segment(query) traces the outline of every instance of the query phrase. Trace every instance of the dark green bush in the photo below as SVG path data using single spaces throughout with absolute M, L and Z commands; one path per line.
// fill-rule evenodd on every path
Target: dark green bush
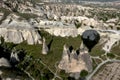
M 82 70 L 80 74 L 81 77 L 86 77 L 88 75 L 88 71 L 84 70 Z

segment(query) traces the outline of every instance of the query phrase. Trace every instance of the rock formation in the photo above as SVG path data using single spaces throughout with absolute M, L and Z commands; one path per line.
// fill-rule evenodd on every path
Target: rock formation
M 120 41 L 120 37 L 119 39 L 120 34 L 113 34 L 109 33 L 108 35 L 109 35 L 107 39 L 107 41 L 104 45 L 102 49 L 107 53 L 111 53 L 110 52 L 114 44 L 117 43 L 118 46 L 119 43 L 118 42 Z
M 90 28 L 97 29 L 111 29 L 111 23 L 112 23 L 113 30 L 114 29 L 118 29 L 119 27 L 119 26 L 115 24 L 119 22 L 119 18 L 111 19 L 110 19 L 105 22 L 97 20 L 96 19 L 91 13 L 93 10 L 94 12 L 94 8 L 81 6 L 82 5 L 70 4 L 43 4 L 41 5 L 40 3 L 36 4 L 34 4 L 30 1 L 32 0 L 24 1 L 24 0 L 22 1 L 14 0 L 14 3 L 9 0 L 4 1 L 2 0 L 2 7 L 11 11 L 11 10 L 16 8 L 19 14 L 20 13 L 27 13 L 28 15 L 30 14 L 34 14 L 38 17 L 34 18 L 33 18 L 27 21 L 28 20 L 19 20 L 12 17 L 15 17 L 15 15 L 10 18 L 10 17 L 6 19 L 3 22 L 2 26 L 9 26 L 7 25 L 14 27 L 16 23 L 18 24 L 17 26 L 21 26 L 25 28 L 26 27 L 34 27 L 32 26 L 39 28 L 43 28 L 47 29 L 46 31 L 57 36 L 59 36 L 59 35 L 63 37 L 68 36 L 73 36 L 75 37 L 83 32 L 80 31 L 80 28 L 76 31 L 72 29 L 68 29 L 72 27 L 72 28 L 75 27 L 74 22 L 76 20 L 81 24 L 85 24 L 85 26 L 80 26 L 81 28 L 86 30 L 87 29 L 92 29 Z M 27 40 L 29 44 L 33 44 L 39 42 L 37 43 L 42 43 L 39 40 L 35 42 L 34 39 L 31 39 Z M 12 42 L 21 43 L 19 42 L 23 41 L 21 37 L 20 36 L 20 40 L 17 42 L 14 40 L 10 42 Z M 15 36 L 17 36 L 21 35 L 21 33 L 20 33 Z M 51 30 L 54 26 L 55 28 Z M 18 18 L 20 19 L 22 16 Z M 58 27 L 60 28 L 58 31 Z M 11 40 L 7 40 L 5 41 L 9 41 Z M 90 16 L 92 17 L 87 17 Z M 28 34 L 31 35 L 33 34 Z M 108 24 L 109 22 L 110 24 Z M 13 32 L 12 34 L 14 34 Z M 8 6 L 9 5 L 11 6 Z M 17 5 L 19 6 L 16 6 Z M 14 22 L 14 25 L 13 24 Z M 66 31 L 67 30 L 69 31 Z M 77 33 L 78 32 L 80 33 Z
M 41 37 L 39 33 L 33 28 L 34 27 L 30 25 L 27 21 L 23 20 L 21 21 L 17 19 L 20 17 L 13 14 L 10 14 L 5 21 L 4 20 L 0 26 L 0 36 L 2 36 L 5 40 L 7 42 L 20 43 L 24 41 L 27 41 L 28 44 L 38 44 L 36 43 L 41 44 Z
M 78 35 L 77 29 L 73 27 L 74 28 L 70 27 L 72 28 L 67 27 L 69 28 L 62 27 L 64 28 L 60 27 L 62 28 L 53 27 L 52 28 L 46 29 L 44 30 L 46 31 L 52 35 L 64 37 L 68 37 L 66 36 L 70 37 L 68 36 L 77 37 Z
M 13 51 L 12 52 L 10 58 L 10 62 L 13 67 L 20 62 L 20 60 L 17 53 Z
M 92 67 L 92 61 L 88 52 L 89 51 L 80 51 L 80 57 L 84 62 L 86 64 L 87 70 L 88 72 L 92 72 L 93 68 Z
M 120 30 L 120 19 L 118 18 L 113 18 L 113 16 L 119 15 L 120 11 L 117 9 L 112 9 L 112 10 L 108 8 L 102 9 L 104 8 L 98 8 L 86 7 L 76 4 L 65 4 L 61 3 L 57 4 L 49 3 L 51 4 L 41 3 L 37 3 L 33 1 L 39 1 L 37 0 L 1 0 L 0 3 L 0 35 L 4 38 L 6 42 L 12 42 L 18 44 L 24 41 L 26 41 L 28 44 L 42 44 L 42 49 L 42 54 L 46 55 L 50 49 L 50 45 L 52 42 L 48 46 L 44 37 L 43 39 L 43 45 L 41 39 L 41 37 L 38 30 L 44 30 L 51 34 L 51 35 L 65 37 L 70 37 L 68 36 L 77 37 L 78 35 L 82 35 L 83 32 L 90 29 L 97 30 L 100 34 L 102 42 L 101 43 L 101 44 L 105 43 L 102 49 L 108 54 L 111 50 L 114 44 L 120 40 L 119 35 L 120 37 L 120 32 L 115 30 Z M 65 70 L 66 73 L 72 74 L 77 80 L 80 76 L 80 72 L 83 70 L 90 72 L 92 71 L 92 62 L 89 54 L 83 45 L 77 52 L 76 50 L 72 50 L 70 51 L 68 47 L 64 45 L 62 58 L 58 66 L 60 69 Z M 10 62 L 13 65 L 17 64 L 20 60 L 19 58 L 18 60 L 18 56 L 16 53 L 12 53 L 10 58 Z M 0 66 L 5 66 L 10 65 L 6 59 L 5 61 L 3 57 L 0 60 Z M 62 2 L 62 1 L 67 2 L 71 2 L 78 1 L 80 0 L 44 0 L 45 2 L 49 1 Z M 110 75 L 114 75 L 115 74 L 111 74 L 107 76 L 105 74 L 106 80 L 112 79 Z M 116 70 L 118 66 L 117 64 L 117 67 L 113 68 L 112 71 Z M 117 80 L 118 77 L 114 76 L 113 79 Z M 113 29 L 116 31 L 111 31 L 109 30 Z M 103 38 L 103 36 L 107 36 L 107 38 Z M 109 12 L 109 11 L 113 12 L 113 14 Z M 10 15 L 7 14 L 11 13 L 10 14 Z M 97 80 L 96 77 L 95 80 Z M 101 80 L 101 75 L 100 78 Z
M 62 58 L 58 66 L 60 69 L 65 70 L 66 73 L 79 73 L 79 75 L 82 70 L 87 70 L 89 72 L 93 71 L 92 70 L 92 64 L 89 53 L 87 52 L 89 51 L 80 51 L 80 52 L 78 55 L 75 50 L 71 50 L 73 51 L 70 53 L 68 52 L 70 52 L 68 48 L 67 49 L 66 45 L 64 45 L 63 54 Z M 78 78 L 81 76 L 77 77 Z
M 0 21 L 2 19 L 4 14 L 2 13 L 0 13 Z
M 42 54 L 46 55 L 47 54 L 49 50 L 47 45 L 46 42 L 45 38 L 43 37 L 42 50 Z
M 8 60 L 2 57 L 1 59 L 0 57 L 0 67 L 4 67 L 2 66 L 7 67 L 11 67 L 11 65 Z

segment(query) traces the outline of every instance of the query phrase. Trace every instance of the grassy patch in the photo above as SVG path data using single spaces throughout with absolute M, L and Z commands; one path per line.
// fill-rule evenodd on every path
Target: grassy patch
M 27 20 L 31 19 L 29 18 L 34 18 L 39 17 L 37 15 L 28 13 L 16 13 L 17 15 L 21 17 L 26 19 Z
M 4 78 L 9 78 L 7 77 L 12 78 L 17 78 L 22 80 L 26 79 L 30 80 L 30 79 L 25 73 L 18 69 L 13 68 L 15 69 L 7 68 L 0 67 L 0 69 L 4 72 L 1 76 Z M 11 73 L 12 73 L 12 74 L 11 75 Z
M 112 48 L 111 53 L 112 53 L 116 54 L 120 56 L 120 50 L 119 52 L 120 48 L 120 43 L 119 45 Z
M 97 44 L 92 50 L 90 54 L 93 56 L 99 56 L 105 53 L 104 52 L 102 49 L 102 45 Z
M 115 58 L 115 55 L 112 53 L 108 53 L 107 56 L 108 57 L 111 59 Z

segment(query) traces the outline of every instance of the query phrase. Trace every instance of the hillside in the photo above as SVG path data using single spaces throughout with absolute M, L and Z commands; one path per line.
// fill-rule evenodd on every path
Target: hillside
M 25 79 L 32 80 L 85 80 L 89 80 L 93 79 L 96 80 L 100 77 L 100 73 L 106 72 L 109 76 L 107 78 L 112 78 L 109 72 L 114 72 L 112 73 L 116 74 L 118 73 L 109 69 L 114 69 L 116 70 L 119 66 L 120 58 L 119 45 L 120 37 L 119 39 L 120 33 L 120 11 L 118 8 L 102 6 L 103 7 L 99 7 L 99 5 L 94 6 L 90 7 L 88 2 L 85 6 L 79 4 L 71 3 L 61 3 L 55 2 L 57 3 L 42 2 L 42 0 L 2 0 L 0 3 L 0 37 L 1 35 L 0 42 L 0 78 L 5 79 L 11 79 L 11 80 L 15 79 L 22 80 L 20 79 L 27 80 Z M 89 52 L 87 47 L 82 42 L 81 36 L 85 30 L 95 30 L 100 35 L 100 39 L 98 43 L 93 47 L 91 52 Z M 106 71 L 108 63 L 117 68 L 111 68 L 108 65 L 109 71 Z M 114 78 L 120 78 L 113 75 Z M 57 0 L 50 0 L 50 1 L 59 1 Z M 102 78 L 106 79 L 106 75 Z M 98 4 L 103 5 L 103 2 Z M 97 34 L 93 34 L 92 37 L 93 37 Z M 67 2 L 69 0 L 63 0 Z M 44 0 L 45 1 L 49 1 L 49 0 Z M 78 1 L 80 0 L 73 0 Z

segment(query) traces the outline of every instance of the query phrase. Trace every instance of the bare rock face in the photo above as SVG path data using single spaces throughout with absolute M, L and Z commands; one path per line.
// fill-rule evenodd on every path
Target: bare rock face
M 80 52 L 78 55 L 75 50 L 72 50 L 71 54 L 69 50 L 66 46 L 67 45 L 64 45 L 63 54 L 62 58 L 58 66 L 59 68 L 66 71 L 66 73 L 79 73 L 83 70 L 85 70 L 89 72 L 93 71 L 92 70 L 92 63 L 90 57 L 88 53 L 88 51 L 80 51 Z M 81 77 L 79 76 L 77 77 L 75 78 L 77 78 Z
M 110 52 L 113 46 L 117 41 L 117 44 L 120 39 L 118 34 L 111 34 L 108 39 L 106 43 L 105 44 L 102 49 L 107 53 L 111 53 Z
M 64 45 L 64 47 L 63 47 L 63 55 L 62 55 L 62 60 L 60 62 L 58 66 L 60 69 L 66 70 L 66 72 L 69 72 L 69 70 L 68 69 L 66 69 L 68 67 L 68 64 L 70 61 L 69 61 L 70 52 L 66 45 Z M 64 64 L 65 62 L 66 64 Z M 64 65 L 63 64 L 64 64 Z
M 2 13 L 0 13 L 0 21 L 2 19 L 4 14 Z
M 92 61 L 88 52 L 89 51 L 81 51 L 80 54 L 80 59 L 81 57 L 84 62 L 85 62 L 88 72 L 91 72 L 93 68 L 92 67 Z
M 4 67 L 2 66 L 7 67 L 11 67 L 11 66 L 8 60 L 4 58 L 0 58 L 0 67 Z
M 62 22 L 58 21 L 52 21 L 44 20 L 40 20 L 39 23 L 38 27 L 45 26 L 56 26 L 60 27 L 64 26 Z
M 12 51 L 10 58 L 10 62 L 12 66 L 14 66 L 19 63 L 17 62 L 20 62 L 20 58 L 19 60 L 18 55 L 17 53 Z
M 24 41 L 27 41 L 28 44 L 38 44 L 36 43 L 41 44 L 41 37 L 39 33 L 33 28 L 34 27 L 30 25 L 27 21 L 23 20 L 19 20 L 19 16 L 13 15 L 15 14 L 11 14 L 6 18 L 8 19 L 4 20 L 0 26 L 0 36 L 2 36 L 5 40 L 7 42 L 20 43 Z
M 64 37 L 70 36 L 75 37 L 79 36 L 78 35 L 77 29 L 73 27 L 74 28 L 70 27 L 72 28 L 67 27 L 69 28 L 59 28 L 55 27 L 57 28 L 53 27 L 55 28 L 45 29 L 45 31 L 46 31 L 52 35 Z
M 24 41 L 27 41 L 28 44 L 37 44 L 37 43 L 41 44 L 40 38 L 41 39 L 40 35 L 36 32 L 34 31 L 36 30 L 31 30 L 27 29 L 29 30 L 26 29 L 22 30 L 10 29 L 4 28 L 0 28 L 0 34 L 1 32 L 0 36 L 2 36 L 5 40 L 7 42 L 20 43 Z M 34 35 L 36 36 L 33 36 Z
M 99 23 L 92 18 L 89 18 L 85 16 L 61 16 L 61 21 L 64 21 L 71 22 L 75 20 L 79 21 L 79 23 L 82 23 L 88 26 L 95 26 Z
M 120 75 L 119 77 L 120 73 L 120 63 L 111 63 L 107 64 L 100 70 L 99 71 L 96 75 L 93 76 L 91 80 L 120 80 Z
M 47 54 L 49 50 L 47 44 L 46 46 L 46 41 L 44 37 L 43 39 L 43 43 L 42 50 L 42 54 Z
M 43 7 L 45 12 L 49 16 L 49 15 L 53 15 L 53 16 L 56 15 L 60 17 L 60 16 L 80 16 L 80 15 L 83 15 L 85 12 L 83 10 L 86 10 L 86 13 L 88 9 L 92 9 L 88 7 L 84 7 L 80 5 L 75 5 L 75 4 L 65 4 L 65 5 L 64 4 L 49 4 L 49 5 L 45 5 Z M 49 12 L 51 12 L 50 14 Z M 55 14 L 53 15 L 53 14 Z

